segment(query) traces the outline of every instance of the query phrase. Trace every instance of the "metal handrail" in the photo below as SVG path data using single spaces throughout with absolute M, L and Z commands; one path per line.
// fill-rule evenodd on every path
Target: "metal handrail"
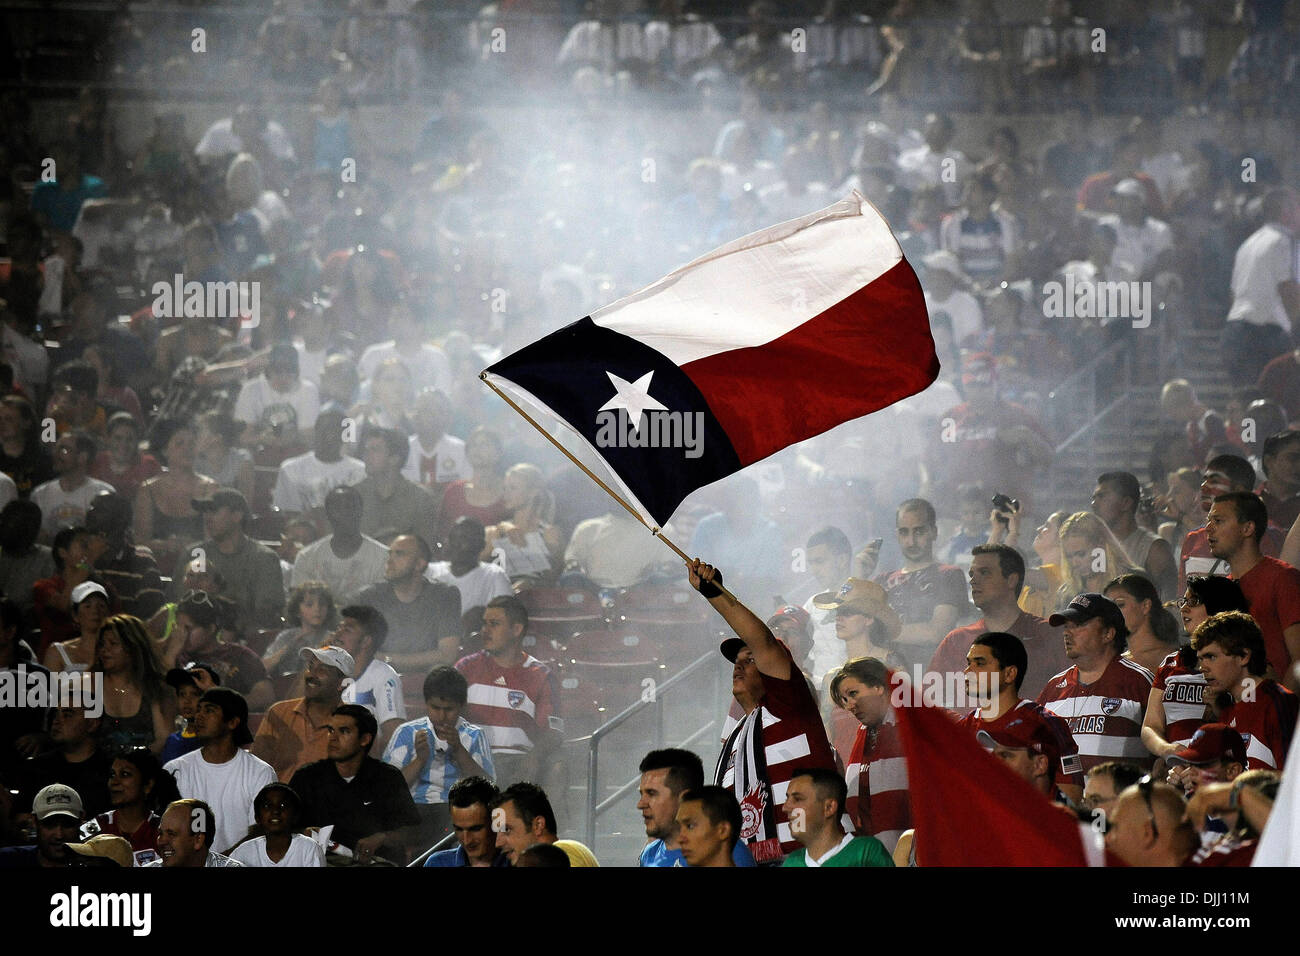
M 637 775 L 631 779 L 603 801 L 596 805 L 596 815 L 602 814 L 629 793 L 635 791 L 639 786 L 641 778 Z M 719 721 L 715 718 L 675 745 L 681 748 L 685 748 L 718 725 Z
M 586 844 L 594 848 L 597 818 L 613 803 L 608 799 L 598 804 L 599 782 L 599 745 L 605 737 L 635 715 L 651 707 L 656 712 L 655 731 L 656 748 L 663 745 L 663 701 L 667 693 L 688 677 L 710 664 L 716 665 L 717 655 L 713 652 L 706 652 L 656 688 L 650 698 L 642 698 L 589 734 L 569 741 L 573 743 L 587 742 L 588 746 L 588 759 Z M 688 736 L 687 742 L 694 740 L 717 722 L 715 720 Z M 628 792 L 629 786 L 625 783 L 614 796 L 620 798 Z
M 1052 401 L 1061 393 L 1077 384 L 1076 380 L 1080 380 L 1086 376 L 1091 376 L 1105 359 L 1109 357 L 1114 353 L 1123 351 L 1123 341 L 1117 341 L 1100 353 L 1092 360 L 1072 373 L 1059 383 L 1048 395 L 1048 402 Z
M 426 859 L 434 853 L 449 848 L 456 838 L 454 831 L 445 836 L 432 846 L 427 849 L 414 859 L 411 863 L 407 864 L 408 867 L 422 867 Z

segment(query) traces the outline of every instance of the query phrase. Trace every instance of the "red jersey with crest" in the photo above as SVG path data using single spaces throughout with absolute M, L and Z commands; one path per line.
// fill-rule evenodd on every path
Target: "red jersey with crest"
M 1248 763 L 1247 769 L 1269 769 L 1281 771 L 1290 746 L 1297 719 L 1297 707 L 1300 698 L 1271 679 L 1260 679 L 1254 688 L 1254 700 L 1235 701 L 1220 711 L 1219 720 L 1238 731 L 1246 743 Z
M 757 864 L 774 863 L 801 846 L 792 837 L 783 805 L 793 771 L 802 767 L 819 767 L 836 770 L 835 760 L 811 689 L 783 644 L 778 643 L 789 662 L 791 675 L 785 680 L 761 673 L 765 693 L 759 705 L 742 719 L 725 741 L 715 772 L 715 783 L 733 790 L 741 806 L 743 826 L 741 836 Z
M 860 727 L 846 769 L 847 798 L 846 811 L 852 820 L 858 835 L 869 835 L 879 840 L 892 853 L 904 831 L 912 827 L 905 757 L 892 708 L 877 728 Z
M 556 699 L 549 669 L 530 655 L 519 668 L 504 668 L 485 650 L 460 659 L 455 666 L 468 681 L 468 695 L 463 717 L 484 730 L 493 754 L 523 754 L 533 751 L 541 731 L 550 728 L 562 733 L 564 724 L 557 714 Z
M 1077 746 L 1066 722 L 1034 701 L 1022 698 L 1014 707 L 991 721 L 984 720 L 978 708 L 957 718 L 957 724 L 975 736 L 982 730 L 994 733 L 1012 721 L 1023 716 L 1024 708 L 1034 708 L 1039 720 L 1047 725 L 1056 739 L 1060 754 L 1060 762 L 1056 769 L 1055 785 L 1074 785 L 1082 789 L 1086 783 Z
M 1096 765 L 1111 760 L 1123 760 L 1150 768 L 1153 758 L 1140 740 L 1140 730 L 1154 675 L 1139 664 L 1117 655 L 1110 663 L 1099 678 L 1089 685 L 1081 683 L 1077 664 L 1057 675 L 1044 688 L 1037 702 L 1050 712 L 1064 719 L 1077 745 L 1084 773 Z
M 1166 727 L 1165 737 L 1169 742 L 1187 744 L 1205 720 L 1205 703 L 1204 696 L 1206 680 L 1199 670 L 1185 668 L 1180 661 L 1178 652 L 1173 652 L 1164 659 L 1157 671 L 1153 687 L 1162 692 Z

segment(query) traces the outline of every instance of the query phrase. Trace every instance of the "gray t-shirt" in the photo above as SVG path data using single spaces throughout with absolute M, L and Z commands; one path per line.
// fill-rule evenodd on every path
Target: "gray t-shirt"
M 461 635 L 461 602 L 459 590 L 447 584 L 425 582 L 422 590 L 415 600 L 406 604 L 398 599 L 391 584 L 385 581 L 366 588 L 357 596 L 357 603 L 374 607 L 382 613 L 388 626 L 388 633 L 382 648 L 383 654 L 413 654 L 432 650 L 440 638 Z

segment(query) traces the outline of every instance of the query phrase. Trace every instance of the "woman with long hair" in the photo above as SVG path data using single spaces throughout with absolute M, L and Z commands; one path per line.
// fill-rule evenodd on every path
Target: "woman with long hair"
M 1060 543 L 1060 529 L 1063 522 L 1071 515 L 1068 511 L 1058 511 L 1051 514 L 1037 529 L 1031 545 L 1040 562 L 1038 566 L 1027 569 L 1025 581 L 1018 603 L 1024 612 L 1043 618 L 1049 616 L 1056 608 L 1057 593 L 1063 582 L 1063 566 Z
M 1209 701 L 1204 698 L 1206 681 L 1198 666 L 1196 653 L 1188 642 L 1167 655 L 1156 670 L 1141 733 L 1142 742 L 1151 753 L 1162 758 L 1183 750 L 1201 724 L 1208 718 Z M 1249 613 L 1249 605 L 1238 583 L 1224 576 L 1192 576 L 1188 579 L 1184 596 L 1174 605 L 1180 609 L 1185 632 L 1189 635 L 1211 615 L 1234 610 Z
M 197 431 L 191 419 L 162 419 L 155 424 L 150 437 L 150 446 L 166 467 L 163 473 L 144 482 L 140 487 L 135 506 L 135 540 L 157 551 L 174 552 L 185 545 L 204 538 L 203 516 L 193 508 L 192 501 L 212 493 L 218 486 L 214 480 L 196 472 Z
M 285 607 L 284 617 L 289 626 L 275 637 L 263 655 L 262 660 L 268 674 L 298 672 L 303 668 L 298 652 L 305 647 L 319 647 L 328 642 L 329 635 L 337 623 L 338 615 L 333 596 L 327 583 L 315 580 L 305 582 L 292 589 Z
M 27 498 L 33 488 L 53 478 L 54 472 L 51 454 L 46 444 L 41 441 L 41 426 L 32 403 L 24 397 L 17 395 L 8 395 L 0 399 L 0 470 L 14 481 L 19 497 Z
M 1101 593 L 1106 584 L 1117 576 L 1138 570 L 1114 535 L 1100 518 L 1090 512 L 1077 512 L 1062 522 L 1059 536 L 1062 561 L 1062 585 L 1057 589 L 1055 610 L 1063 610 L 1075 596 L 1081 593 Z
M 83 827 L 83 838 L 98 833 L 120 836 L 131 842 L 138 866 L 154 858 L 156 839 L 162 812 L 170 802 L 181 798 L 173 775 L 164 770 L 158 758 L 146 747 L 123 749 L 113 757 L 110 767 L 108 786 L 110 810 L 100 814 Z
M 1177 650 L 1179 642 L 1178 624 L 1171 613 L 1161 604 L 1156 586 L 1143 574 L 1130 573 L 1116 577 L 1107 584 L 1103 594 L 1119 607 L 1128 629 L 1127 647 L 1122 656 L 1142 665 L 1154 673 L 1169 654 Z
M 143 622 L 134 616 L 120 614 L 107 618 L 100 632 L 96 668 L 104 677 L 104 708 L 99 735 L 100 746 L 109 751 L 133 747 L 147 747 L 156 754 L 160 753 L 172 728 L 175 715 L 174 698 L 165 682 L 162 668 L 154 652 L 153 643 Z
M 504 478 L 504 501 L 511 514 L 509 519 L 486 529 L 486 542 L 483 560 L 491 560 L 494 552 L 500 552 L 500 564 L 512 579 L 527 577 L 543 577 L 549 574 L 555 565 L 555 556 L 562 552 L 563 542 L 559 530 L 552 524 L 556 506 L 555 497 L 546 486 L 545 477 L 538 467 L 530 463 L 517 463 L 507 471 Z

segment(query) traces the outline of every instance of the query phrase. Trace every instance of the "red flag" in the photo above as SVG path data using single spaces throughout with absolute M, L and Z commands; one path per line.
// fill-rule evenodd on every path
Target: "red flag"
M 925 706 L 896 706 L 895 711 L 906 759 L 918 864 L 924 866 L 1086 866 L 1101 859 L 1084 844 L 1089 829 L 1046 798 L 981 747 L 970 733 L 963 731 L 943 709 Z

